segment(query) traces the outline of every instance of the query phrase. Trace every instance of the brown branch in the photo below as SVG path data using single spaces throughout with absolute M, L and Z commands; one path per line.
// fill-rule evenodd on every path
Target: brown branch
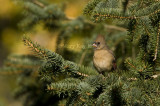
M 137 70 L 137 68 L 127 60 L 126 61 L 127 63 L 136 70 L 138 71 L 140 70 Z
M 105 25 L 105 28 L 108 29 L 112 29 L 122 31 L 126 32 L 128 30 L 125 28 L 112 25 Z
M 157 34 L 157 41 L 156 45 L 154 58 L 153 60 L 154 62 L 157 58 L 158 51 L 159 41 L 160 29 L 160 22 L 159 22 Z
M 33 0 L 33 3 L 43 8 L 45 7 L 45 5 L 37 0 Z
M 43 49 L 38 47 L 40 47 L 40 45 L 36 44 L 33 43 L 28 37 L 24 37 L 23 40 L 24 44 L 30 47 L 31 49 L 32 47 L 32 51 L 33 50 L 39 54 L 40 55 L 45 57 L 46 59 L 47 57 L 47 55 L 45 51 L 40 49 Z
M 18 69 L 14 71 L 9 70 L 9 71 L 4 70 L 0 71 L 0 75 L 18 75 L 26 71 L 22 70 L 18 70 Z M 36 77 L 38 76 L 38 71 L 34 70 L 34 72 L 33 70 L 31 76 Z
M 150 77 L 154 79 L 159 77 L 160 75 L 160 74 L 156 74 L 154 75 L 153 75 Z M 136 78 L 130 78 L 127 80 L 132 81 L 136 81 L 138 79 Z
M 89 75 L 78 72 L 77 73 L 77 74 L 85 77 L 88 77 Z
M 38 65 L 28 65 L 16 64 L 11 63 L 7 62 L 4 64 L 7 66 L 19 68 L 30 68 L 28 69 L 38 68 L 40 66 Z
M 0 75 L 8 75 L 19 74 L 25 71 L 19 70 L 16 71 L 0 71 Z

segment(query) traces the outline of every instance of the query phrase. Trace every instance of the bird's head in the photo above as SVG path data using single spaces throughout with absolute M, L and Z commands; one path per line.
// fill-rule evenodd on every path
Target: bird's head
M 106 45 L 104 36 L 100 35 L 98 35 L 92 46 L 95 47 L 93 48 L 97 50 L 98 49 L 103 49 L 108 46 L 106 46 Z

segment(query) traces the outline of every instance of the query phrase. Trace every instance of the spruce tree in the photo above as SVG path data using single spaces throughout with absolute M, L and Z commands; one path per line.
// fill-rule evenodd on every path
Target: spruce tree
M 56 105 L 75 105 L 98 106 L 102 105 L 107 106 L 136 105 L 140 106 L 143 105 L 148 106 L 153 105 L 157 106 L 160 105 L 160 79 L 159 75 L 160 65 L 160 46 L 159 42 L 160 30 L 160 0 L 92 0 L 86 4 L 84 11 L 84 15 L 76 18 L 70 18 L 65 15 L 63 5 L 50 4 L 45 1 L 39 0 L 24 0 L 19 3 L 24 5 L 25 13 L 25 17 L 18 25 L 25 30 L 31 30 L 34 25 L 42 21 L 44 25 L 49 31 L 54 30 L 54 31 L 59 30 L 60 32 L 57 39 L 57 47 L 55 52 L 52 51 L 45 48 L 31 40 L 27 35 L 24 35 L 23 40 L 24 44 L 34 51 L 33 56 L 31 55 L 23 56 L 25 55 L 13 55 L 9 56 L 0 72 L 1 75 L 17 74 L 20 80 L 15 95 L 17 97 L 26 96 L 24 105 L 29 106 L 37 106 L 41 105 L 45 106 Z M 118 69 L 116 71 L 110 72 L 104 76 L 98 73 L 93 67 L 92 61 L 93 51 L 90 45 L 91 45 L 95 38 L 99 34 L 105 35 L 107 44 L 114 52 L 116 57 Z M 68 41 L 74 34 L 76 33 L 85 39 L 84 44 L 85 48 L 81 48 L 81 52 L 74 52 L 70 50 L 65 46 L 61 47 L 60 45 L 63 44 L 68 45 Z

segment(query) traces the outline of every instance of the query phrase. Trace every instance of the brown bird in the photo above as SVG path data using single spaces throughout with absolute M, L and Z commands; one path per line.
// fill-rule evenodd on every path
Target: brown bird
M 104 75 L 105 72 L 110 72 L 108 71 L 116 70 L 116 63 L 115 58 L 112 51 L 110 50 L 106 44 L 104 36 L 100 35 L 98 35 L 94 43 L 93 42 L 94 51 L 93 62 L 94 66 L 99 73 Z

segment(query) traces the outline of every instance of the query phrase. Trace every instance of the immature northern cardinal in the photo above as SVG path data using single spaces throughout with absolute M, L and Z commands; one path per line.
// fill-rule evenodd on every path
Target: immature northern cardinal
M 114 70 L 116 70 L 116 63 L 115 58 L 111 50 L 109 50 L 108 46 L 106 44 L 104 36 L 100 35 L 98 35 L 94 43 L 93 42 L 94 51 L 93 62 L 94 66 L 99 73 L 104 75 L 104 73 L 108 71 L 108 72 Z

